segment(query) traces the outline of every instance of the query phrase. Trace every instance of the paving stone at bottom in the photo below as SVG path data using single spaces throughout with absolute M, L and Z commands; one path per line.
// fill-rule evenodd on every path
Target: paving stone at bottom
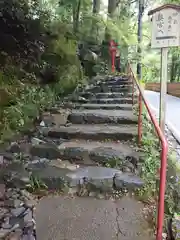
M 135 200 L 128 197 L 124 197 L 116 202 L 111 200 L 101 200 L 90 198 L 71 198 L 59 196 L 45 197 L 40 201 L 36 208 L 37 238 L 37 239 L 42 240 L 108 240 L 151 240 L 155 238 L 151 235 L 151 231 L 142 214 L 143 204 Z

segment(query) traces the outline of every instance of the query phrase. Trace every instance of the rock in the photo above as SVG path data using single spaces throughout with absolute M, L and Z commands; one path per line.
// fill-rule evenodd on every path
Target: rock
M 85 98 L 80 96 L 73 96 L 72 100 L 71 98 L 72 102 L 76 102 L 76 101 L 80 103 L 87 103 L 88 101 L 89 100 Z
M 4 202 L 5 206 L 11 208 L 17 208 L 21 206 L 22 205 L 22 201 L 18 199 L 6 199 Z
M 26 208 L 24 207 L 19 207 L 17 208 L 11 209 L 11 213 L 14 217 L 18 217 L 24 214 L 26 210 Z
M 19 188 L 25 188 L 26 186 L 30 181 L 30 174 L 31 176 L 30 172 L 28 172 L 25 168 L 24 170 L 23 168 L 18 171 L 20 172 L 14 173 L 14 176 L 13 176 L 11 181 L 13 186 Z
M 14 142 L 12 143 L 11 144 L 11 145 L 8 150 L 9 152 L 14 153 L 20 153 L 21 151 L 21 149 L 18 143 Z
M 52 164 L 51 166 L 51 162 L 47 163 L 43 163 L 33 164 L 30 165 L 30 168 L 34 176 L 41 180 L 42 183 L 50 189 L 56 189 L 60 190 L 64 188 L 64 183 L 67 182 L 68 182 L 68 176 L 67 178 L 66 174 L 72 171 L 70 170 L 62 167 L 60 166 L 62 165 L 58 166 L 58 161 L 55 167 L 53 164 L 55 164 L 55 160 L 54 159 Z
M 24 203 L 27 208 L 33 209 L 37 203 L 38 202 L 33 199 L 30 200 L 24 200 Z
M 3 219 L 8 212 L 8 209 L 0 206 L 0 221 Z
M 6 237 L 12 232 L 19 228 L 19 224 L 15 224 L 11 229 L 6 229 L 0 228 L 0 239 L 4 239 Z
M 38 138 L 35 137 L 31 139 L 31 141 L 32 145 L 45 144 L 46 142 Z
M 4 156 L 2 155 L 0 155 L 0 167 L 3 166 L 5 161 L 4 160 Z
M 8 188 L 6 191 L 6 200 L 5 201 L 15 200 L 19 198 L 20 194 L 19 193 L 19 189 L 15 188 L 17 189 L 13 188 Z M 9 203 L 14 206 L 14 202 L 13 203 Z
M 9 235 L 7 240 L 21 240 L 21 239 L 23 232 L 21 229 L 16 229 L 15 232 L 14 232 Z
M 93 93 L 89 92 L 80 92 L 79 94 L 80 96 L 85 98 L 86 99 L 91 98 L 95 95 Z
M 61 155 L 59 150 L 55 145 L 45 144 L 41 144 L 39 145 L 35 145 L 31 147 L 30 151 L 31 155 L 40 157 L 41 158 L 52 159 L 56 159 L 60 157 Z
M 33 214 L 31 209 L 27 209 L 25 213 L 24 214 L 24 222 L 26 227 L 27 225 L 30 226 L 28 224 L 32 222 L 33 218 Z
M 5 229 L 11 229 L 12 227 L 12 225 L 10 223 L 10 219 L 8 216 L 1 225 L 2 228 Z
M 54 117 L 50 114 L 44 114 L 42 117 L 42 123 L 41 121 L 40 126 L 45 127 L 51 127 L 55 125 L 55 121 Z
M 20 207 L 22 205 L 22 201 L 18 199 L 15 199 L 14 202 L 13 207 L 16 208 Z
M 0 184 L 0 200 L 4 199 L 6 190 L 6 188 L 5 184 Z
M 46 125 L 44 121 L 41 121 L 40 124 L 41 127 L 46 127 Z
M 118 190 L 120 190 L 124 188 L 126 188 L 130 190 L 134 190 L 138 188 L 140 188 L 144 186 L 144 181 L 140 178 L 137 176 L 133 174 L 127 173 L 116 173 L 114 179 L 115 188 Z
M 29 235 L 25 234 L 27 235 L 23 235 L 22 240 L 36 240 L 35 236 L 32 234 L 27 234 Z
M 12 153 L 8 152 L 3 152 L 2 154 L 1 152 L 1 156 L 3 156 L 4 160 L 3 158 L 3 162 L 5 160 L 12 161 L 14 159 L 14 155 Z
M 88 167 L 77 169 L 77 170 L 67 174 L 67 175 L 70 179 L 69 183 L 71 187 L 73 187 L 79 184 L 83 184 L 85 178 L 85 181 L 90 183 L 90 184 L 94 185 L 95 188 L 105 188 L 111 186 L 112 189 L 113 185 L 113 179 L 116 173 L 121 173 L 120 171 L 116 169 L 103 167 L 90 166 Z
M 10 233 L 9 229 L 0 228 L 0 239 L 4 239 L 6 237 L 8 237 L 6 236 Z
M 20 191 L 21 197 L 25 200 L 34 200 L 34 199 L 33 195 L 28 192 L 27 190 L 23 189 L 21 190 Z

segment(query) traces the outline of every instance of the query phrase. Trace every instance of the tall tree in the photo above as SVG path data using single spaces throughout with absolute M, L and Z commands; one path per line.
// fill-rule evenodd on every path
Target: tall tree
M 93 13 L 95 14 L 99 13 L 100 9 L 100 0 L 93 0 Z

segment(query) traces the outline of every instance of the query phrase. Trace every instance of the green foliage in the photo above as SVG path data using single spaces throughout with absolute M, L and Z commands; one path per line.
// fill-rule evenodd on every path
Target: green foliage
M 28 185 L 27 183 L 26 189 L 27 187 L 28 191 L 33 192 L 44 189 L 45 190 L 49 189 L 48 188 L 46 184 L 39 179 L 39 178 L 32 175 L 31 175 L 30 179 L 30 183 Z
M 58 82 L 52 85 L 46 85 L 42 88 L 41 86 L 22 84 L 24 85 L 18 85 L 19 95 L 15 94 L 16 95 L 10 95 L 13 100 L 14 104 L 7 107 L 1 108 L 1 122 L 0 126 L 1 134 L 1 141 L 7 140 L 11 138 L 13 134 L 31 127 L 33 127 L 32 122 L 39 114 L 45 108 L 51 107 L 59 97 L 61 97 L 70 93 L 75 89 L 79 82 L 81 82 L 82 76 L 80 76 L 81 72 L 77 66 L 70 66 L 69 64 L 59 78 Z
M 145 201 L 149 201 L 152 203 L 157 202 L 158 198 L 159 191 L 160 169 L 160 159 L 161 149 L 159 143 L 158 137 L 155 135 L 155 131 L 151 123 L 147 118 L 147 112 L 143 116 L 143 134 L 142 145 L 140 150 L 143 154 L 142 160 L 143 159 L 141 168 L 142 172 L 141 171 L 142 176 L 145 181 L 145 187 L 137 192 L 138 196 L 141 200 Z M 180 167 L 176 157 L 176 153 L 173 151 L 169 151 L 168 155 L 167 174 L 166 188 L 165 197 L 165 214 L 167 218 L 175 214 L 176 213 L 180 214 L 180 206 L 179 202 L 180 198 L 180 182 L 179 178 L 180 174 Z M 155 214 L 154 212 L 154 218 Z M 154 219 L 155 224 L 155 218 Z
M 160 157 L 159 146 L 159 142 L 157 137 L 155 137 L 155 133 L 150 122 L 148 121 L 147 116 L 144 112 L 143 117 L 143 131 L 142 146 L 139 150 L 143 152 L 143 160 L 141 169 L 142 171 L 142 176 L 144 179 L 146 183 L 144 189 L 139 192 L 139 195 L 144 198 L 152 197 L 156 197 L 157 192 L 157 188 L 158 170 L 160 166 Z
M 1 141 L 8 139 L 15 133 L 23 130 L 32 126 L 33 119 L 45 108 L 53 104 L 57 98 L 68 94 L 74 90 L 79 82 L 83 80 L 83 74 L 76 54 L 77 44 L 77 38 L 74 34 L 71 24 L 71 17 L 65 21 L 58 17 L 58 10 L 52 7 L 60 8 L 58 1 L 32 1 L 29 3 L 25 0 L 11 0 L 9 1 L 1 1 L 0 4 L 1 9 L 0 30 L 1 35 L 0 54 L 1 59 L 0 64 L 0 119 Z M 68 12 L 69 5 L 64 6 L 64 12 Z

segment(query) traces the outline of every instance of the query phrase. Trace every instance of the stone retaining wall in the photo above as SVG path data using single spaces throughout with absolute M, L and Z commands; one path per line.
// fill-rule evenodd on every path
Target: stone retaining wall
M 180 97 L 180 83 L 168 83 L 167 86 L 167 93 L 173 96 Z M 159 92 L 160 90 L 160 83 L 154 82 L 152 83 L 146 83 L 145 88 L 147 90 L 149 90 Z

